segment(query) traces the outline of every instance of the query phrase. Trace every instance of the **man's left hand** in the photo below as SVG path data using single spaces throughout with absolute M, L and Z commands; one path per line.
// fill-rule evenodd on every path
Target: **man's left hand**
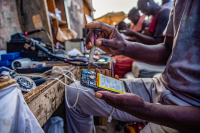
M 108 104 L 120 110 L 124 111 L 133 115 L 137 114 L 138 111 L 141 111 L 145 109 L 145 104 L 146 102 L 140 97 L 134 94 L 130 93 L 115 94 L 105 91 L 99 91 L 95 93 L 95 96 L 98 98 L 102 99 Z

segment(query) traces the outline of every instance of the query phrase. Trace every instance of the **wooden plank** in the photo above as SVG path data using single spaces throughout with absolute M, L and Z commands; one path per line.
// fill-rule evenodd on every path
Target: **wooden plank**
M 99 117 L 99 125 L 107 127 L 107 117 Z
M 54 33 L 56 33 L 52 35 L 53 37 L 53 41 L 55 45 L 57 41 L 56 42 L 56 37 L 58 30 L 59 24 L 57 19 L 52 19 L 51 27 L 54 28 Z M 52 13 L 56 14 L 55 11 L 56 6 L 55 5 L 55 1 L 53 0 L 47 0 L 48 11 Z M 52 32 L 53 34 L 53 31 Z
M 66 15 L 65 12 L 66 12 L 64 4 L 64 0 L 55 0 L 56 9 L 57 7 L 61 12 L 61 16 L 62 20 L 59 21 L 59 24 L 60 28 L 68 28 L 67 24 L 66 20 L 67 21 Z M 66 23 L 61 23 L 64 22 Z
M 33 90 L 23 95 L 26 102 L 28 103 L 34 99 L 46 90 L 53 84 L 57 81 L 54 80 L 49 80 L 47 81 Z M 60 78 L 64 76 L 57 74 L 55 74 L 51 75 L 53 74 L 49 75 L 47 75 L 46 78 L 52 78 L 50 77 Z M 65 68 L 67 69 L 72 70 L 75 68 L 73 67 L 68 66 L 68 67 Z
M 38 87 L 32 91 L 24 95 L 25 100 L 30 109 L 38 121 L 42 127 L 51 116 L 59 106 L 62 102 L 64 100 L 65 88 L 63 84 L 57 81 L 48 81 Z M 78 67 L 71 67 L 70 69 L 75 76 L 79 75 L 78 74 Z M 62 81 L 64 82 L 64 76 L 59 75 L 55 77 L 59 78 Z M 67 82 L 68 84 L 74 81 L 67 80 Z M 42 88 L 40 87 L 43 86 Z
M 22 10 L 18 8 L 19 10 L 20 17 L 23 23 L 21 23 L 22 27 L 24 27 L 23 31 L 31 31 L 37 29 L 35 28 L 39 28 L 34 26 L 38 24 L 36 24 L 32 21 L 34 21 L 33 19 L 34 17 L 32 16 L 36 16 L 39 15 L 41 19 L 39 22 L 37 20 L 37 23 L 42 23 L 40 25 L 44 26 L 41 28 L 45 29 L 47 32 L 51 32 L 49 30 L 49 26 L 50 26 L 48 22 L 47 14 L 45 4 L 45 0 L 23 0 L 22 6 Z M 44 42 L 49 42 L 50 44 L 50 41 L 46 34 L 43 32 L 42 32 L 28 36 L 31 37 L 38 38 L 42 38 Z M 17 0 L 18 5 L 19 3 L 18 7 L 20 7 L 20 0 Z

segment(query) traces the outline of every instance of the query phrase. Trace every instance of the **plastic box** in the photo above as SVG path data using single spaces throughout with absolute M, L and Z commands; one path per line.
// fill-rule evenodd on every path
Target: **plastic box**
M 1 59 L 2 61 L 9 60 L 14 60 L 20 57 L 20 52 L 13 52 L 11 53 L 3 54 L 1 55 Z

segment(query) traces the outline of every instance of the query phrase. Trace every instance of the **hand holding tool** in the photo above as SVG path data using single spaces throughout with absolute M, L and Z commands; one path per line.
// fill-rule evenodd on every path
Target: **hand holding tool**
M 90 51 L 88 63 L 88 71 L 89 69 L 90 64 L 94 63 L 93 62 L 93 58 L 95 50 L 96 49 L 95 42 L 97 38 L 98 34 L 100 30 L 101 29 L 94 29 L 94 45 Z

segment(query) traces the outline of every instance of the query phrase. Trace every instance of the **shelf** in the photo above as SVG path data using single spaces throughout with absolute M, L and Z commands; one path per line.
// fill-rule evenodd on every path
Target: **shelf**
M 57 20 L 59 24 L 60 25 L 58 26 L 67 24 L 66 21 L 57 19 L 57 17 L 50 14 L 49 13 L 49 17 L 53 20 Z

